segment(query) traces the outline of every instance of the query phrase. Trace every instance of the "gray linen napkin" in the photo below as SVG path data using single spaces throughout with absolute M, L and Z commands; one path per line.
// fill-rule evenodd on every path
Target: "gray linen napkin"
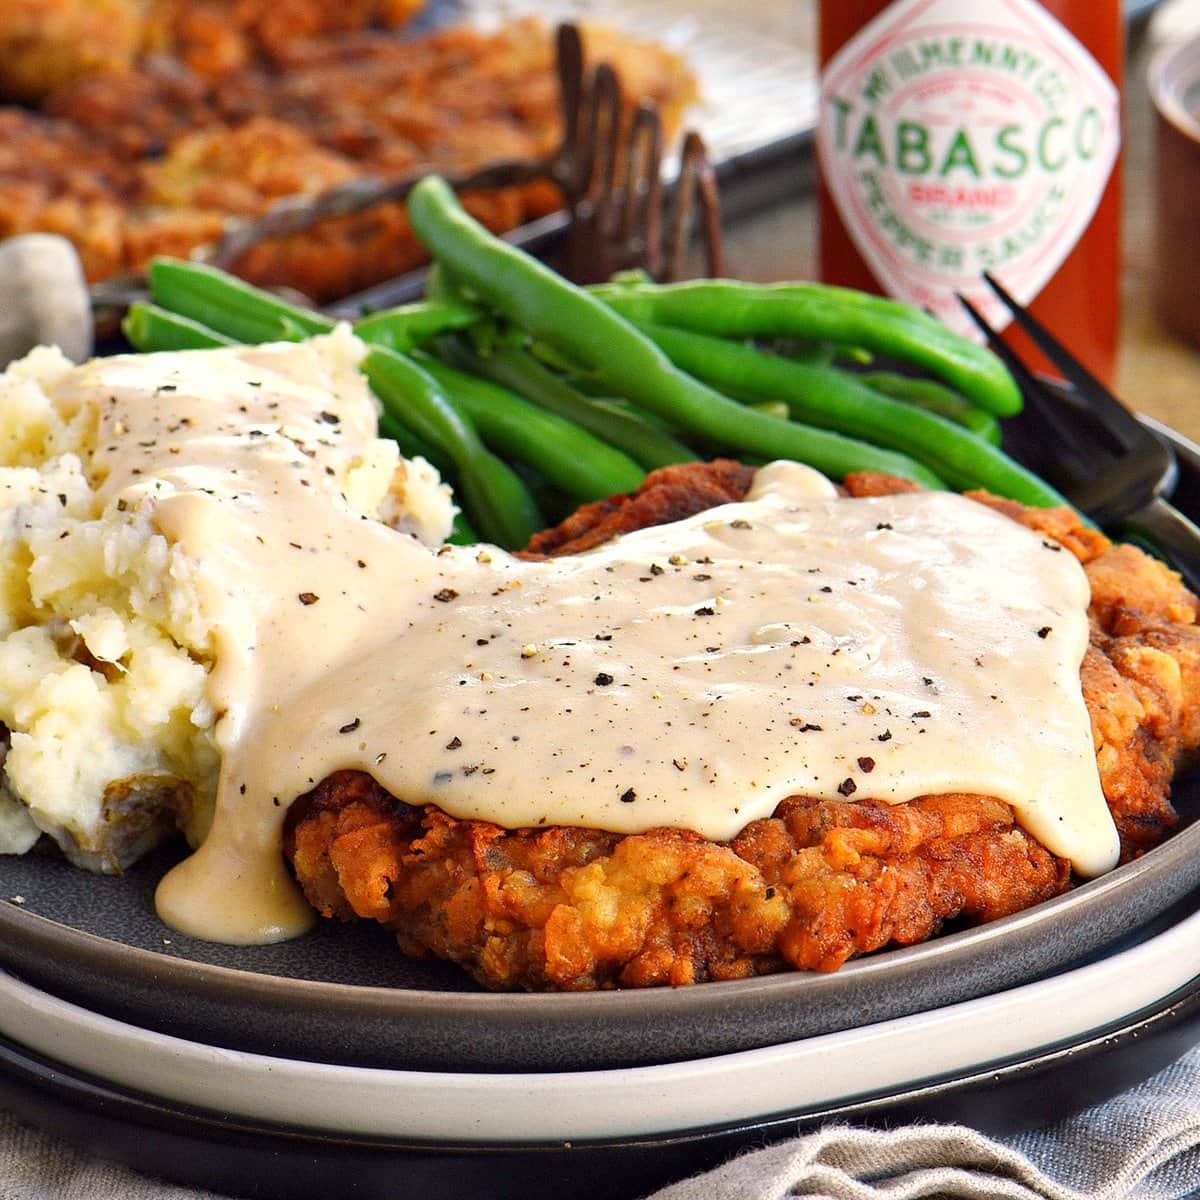
M 1163 1071 L 1115 1098 L 1062 1122 L 998 1142 L 958 1125 L 922 1125 L 883 1132 L 831 1127 L 798 1139 L 744 1155 L 718 1169 L 659 1191 L 652 1200 L 787 1200 L 805 1198 L 828 1200 L 1139 1200 L 1187 1200 L 1200 1195 L 1200 1050 L 1199 1046 Z
M 167 1184 L 140 1176 L 122 1166 L 101 1160 L 17 1121 L 10 1113 L 0 1109 L 0 1200 L 224 1200 L 214 1193 Z
M 1200 1050 L 1199 1046 L 1168 1068 L 1113 1100 L 1058 1124 L 998 1142 L 954 1124 L 913 1126 L 885 1132 L 833 1127 L 738 1158 L 719 1169 L 658 1191 L 651 1200 L 1005 1200 L 1186 1200 L 1200 1195 Z M 0 1200 L 222 1200 L 213 1194 L 156 1182 L 75 1150 L 0 1111 Z

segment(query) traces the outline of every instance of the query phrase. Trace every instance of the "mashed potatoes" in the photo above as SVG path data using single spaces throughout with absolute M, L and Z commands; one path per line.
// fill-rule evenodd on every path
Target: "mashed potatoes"
M 0 761 L 0 852 L 24 853 L 44 831 L 54 837 L 73 861 L 93 869 L 117 872 L 178 826 L 194 844 L 202 838 L 210 817 L 219 764 L 213 738 L 216 715 L 206 692 L 213 651 L 212 629 L 197 588 L 204 570 L 157 530 L 153 499 L 136 503 L 97 493 L 105 482 L 95 460 L 104 404 L 111 402 L 105 381 L 121 360 L 99 359 L 76 368 L 55 350 L 38 349 L 0 376 Z M 162 377 L 162 393 L 175 389 L 168 379 L 201 377 L 209 365 L 317 402 L 336 391 L 341 411 L 370 427 L 373 401 L 355 368 L 363 348 L 345 328 L 333 334 L 306 344 L 140 356 L 139 367 Z M 349 457 L 336 482 L 347 502 L 358 512 L 408 530 L 432 545 L 445 539 L 454 512 L 447 492 L 428 463 L 400 461 L 394 443 L 369 438 Z

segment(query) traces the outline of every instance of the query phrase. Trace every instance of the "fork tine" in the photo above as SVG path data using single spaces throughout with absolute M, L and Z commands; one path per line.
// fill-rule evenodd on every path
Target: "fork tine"
M 651 276 L 658 277 L 662 255 L 662 169 L 663 137 L 661 121 L 656 106 L 644 101 L 635 113 L 628 137 L 628 146 L 624 176 L 624 203 L 622 216 L 616 235 L 618 242 L 633 261 L 638 261 Z M 633 264 L 629 260 L 619 264 L 623 270 Z
M 618 163 L 622 140 L 621 119 L 621 88 L 616 74 L 608 64 L 602 63 L 596 68 L 593 78 L 592 132 L 591 143 L 596 162 L 587 196 L 592 209 L 597 237 L 606 240 L 611 238 L 619 220 L 618 185 Z
M 663 181 L 664 136 L 661 116 L 652 101 L 643 102 L 629 121 L 623 120 L 620 80 L 610 65 L 602 62 L 591 70 L 585 69 L 579 32 L 575 26 L 562 26 L 558 36 L 559 75 L 563 124 L 563 140 L 543 168 L 563 189 L 570 225 L 563 259 L 564 273 L 577 283 L 608 279 L 614 272 L 638 266 L 658 280 L 677 277 L 698 208 L 709 275 L 723 275 L 719 203 L 716 175 L 701 137 L 689 132 L 682 148 L 679 176 L 669 190 Z
M 556 30 L 556 68 L 558 77 L 562 134 L 558 153 L 551 159 L 551 170 L 558 175 L 555 181 L 569 193 L 579 187 L 579 153 L 583 137 L 582 122 L 583 92 L 583 54 L 581 37 L 578 27 L 572 23 L 561 23 Z
M 1082 403 L 1078 413 L 1091 419 L 1067 420 L 1049 389 L 996 334 L 976 308 L 960 295 L 961 305 L 1017 379 L 1037 416 L 1054 435 L 1054 445 L 1043 435 L 1028 449 L 1045 461 L 1044 472 L 1078 508 L 1102 526 L 1116 525 L 1146 510 L 1173 487 L 1176 476 L 1175 457 L 1170 447 L 1146 428 L 1044 331 L 1039 340 L 1024 321 L 1017 324 L 1033 337 L 1035 344 L 1068 374 Z M 988 277 L 1001 300 L 1010 304 L 1011 298 Z M 1020 306 L 1013 304 L 1014 317 L 1024 313 Z M 1058 353 L 1051 357 L 1049 346 L 1055 347 Z
M 697 206 L 700 212 L 700 226 L 706 262 L 706 274 L 714 278 L 725 275 L 720 226 L 720 206 L 715 172 L 705 143 L 699 133 L 688 131 L 681 153 L 679 174 L 674 187 L 668 252 L 662 278 L 666 281 L 677 279 L 681 274 Z
M 956 298 L 970 318 L 986 339 L 989 346 L 1002 360 L 1031 404 L 1036 405 L 1040 416 L 1053 431 L 1059 443 L 1055 450 L 1061 464 L 1068 457 L 1074 458 L 1074 467 L 1080 468 L 1085 465 L 1086 455 L 1073 455 L 1073 448 L 1078 445 L 1078 430 L 1066 421 L 1051 401 L 1043 384 L 1037 377 L 998 335 L 974 305 L 961 293 Z
M 1102 384 L 1066 350 L 1032 314 L 1014 298 L 992 273 L 985 271 L 982 276 L 991 289 L 1010 311 L 1015 322 L 1073 385 L 1082 391 L 1098 390 L 1105 391 Z
M 716 172 L 706 144 L 700 133 L 689 131 L 684 144 L 682 160 L 693 172 L 699 205 L 702 242 L 704 250 L 706 275 L 722 278 L 726 274 L 723 251 L 721 207 Z
M 569 240 L 569 276 L 581 283 L 606 278 L 611 272 L 609 251 L 619 216 L 617 196 L 618 157 L 621 148 L 620 87 L 616 75 L 608 65 L 602 63 L 585 77 L 584 85 L 586 122 L 579 150 L 581 168 L 578 194 L 568 198 L 571 234 Z
M 998 335 L 971 301 L 963 294 L 957 293 L 956 298 L 971 320 L 984 337 L 990 349 L 1001 359 L 1020 387 L 1027 394 L 1041 394 L 1041 384 L 1023 362 Z
M 590 99 L 583 157 L 587 167 L 581 182 L 582 190 L 591 204 L 597 208 L 605 208 L 612 197 L 616 176 L 616 166 L 620 128 L 620 86 L 614 71 L 607 63 L 601 63 L 590 75 Z
M 1140 440 L 1142 431 L 1135 418 L 1087 368 L 1074 357 L 1025 307 L 1018 303 L 991 272 L 984 272 L 983 278 L 995 294 L 1009 309 L 1015 322 L 1074 387 L 1087 405 L 1103 411 L 1108 430 L 1122 449 Z

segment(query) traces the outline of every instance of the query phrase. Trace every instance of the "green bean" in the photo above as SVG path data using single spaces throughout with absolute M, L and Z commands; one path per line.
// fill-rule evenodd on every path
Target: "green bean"
M 423 345 L 440 335 L 457 330 L 465 329 L 482 319 L 479 310 L 469 305 L 450 301 L 426 300 L 374 313 L 354 323 L 354 333 L 364 341 L 402 352 L 406 352 Z
M 646 470 L 693 460 L 698 456 L 663 428 L 657 428 L 633 414 L 618 412 L 580 394 L 527 351 L 498 339 L 486 355 L 478 353 L 458 341 L 452 345 L 439 344 L 439 350 L 451 363 L 472 374 L 490 379 L 546 410 L 572 422 L 622 452 Z
M 784 401 L 778 400 L 759 400 L 746 403 L 748 409 L 771 416 L 777 419 L 788 420 L 792 415 L 788 405 Z
M 597 398 L 592 402 L 608 410 L 623 413 L 674 437 L 681 432 L 655 413 L 640 407 L 623 398 Z M 689 447 L 696 460 L 709 460 L 720 457 L 728 457 L 729 451 L 726 446 L 693 436 L 690 440 Z M 737 458 L 746 465 L 765 462 L 769 459 L 739 451 Z M 745 406 L 753 409 L 754 404 Z
M 778 412 L 755 411 L 706 388 L 706 401 L 716 401 L 722 407 L 701 421 L 691 421 L 685 431 L 714 453 L 735 453 L 764 462 L 779 457 L 793 457 L 837 478 L 855 470 L 873 470 L 898 475 L 933 488 L 945 486 L 939 475 L 910 458 L 859 441 L 790 421 L 781 421 Z M 676 411 L 643 399 L 643 403 L 616 401 L 632 419 L 642 422 L 643 438 L 656 418 L 664 427 L 657 431 L 659 437 L 675 440 L 669 429 L 685 426 L 683 420 L 675 421 Z M 590 403 L 611 409 L 612 403 L 594 400 Z M 688 460 L 697 456 L 688 451 Z
M 421 457 L 436 467 L 445 480 L 449 482 L 454 477 L 454 465 L 451 459 L 416 434 L 390 411 L 385 410 L 379 414 L 378 422 L 380 434 L 396 442 L 402 455 L 407 458 Z
M 1000 424 L 995 416 L 973 405 L 958 393 L 934 381 L 886 371 L 877 371 L 856 375 L 858 379 L 874 390 L 901 402 L 929 411 L 963 426 L 978 436 L 998 446 L 1001 441 Z
M 473 422 L 484 442 L 505 458 L 520 460 L 538 469 L 551 483 L 578 501 L 592 501 L 637 489 L 645 473 L 632 459 L 575 425 L 493 383 L 470 375 L 418 351 L 413 359 L 437 381 L 454 404 Z
M 452 279 L 441 264 L 433 261 L 427 270 L 424 295 L 427 301 L 470 304 L 470 300 L 458 282 Z
M 591 403 L 602 409 L 631 417 L 649 427 L 669 435 L 673 438 L 678 431 L 674 426 L 657 414 L 641 408 L 622 397 L 605 396 L 598 393 L 590 397 Z
M 816 430 L 750 411 L 674 367 L 662 351 L 593 295 L 568 283 L 543 264 L 492 235 L 464 211 L 443 179 L 427 176 L 410 193 L 407 210 L 415 233 L 432 255 L 477 294 L 484 303 L 574 360 L 578 360 L 614 386 L 616 392 L 666 417 L 694 435 L 740 452 L 769 457 L 791 457 L 837 477 L 854 470 L 871 469 L 899 475 L 931 487 L 943 486 L 937 475 L 907 458 L 821 430 Z
M 437 349 L 449 363 L 474 376 L 484 377 L 592 434 L 647 470 L 694 460 L 698 457 L 676 437 L 667 423 L 656 420 L 647 421 L 645 413 L 618 412 L 582 394 L 553 369 L 552 363 L 562 360 L 543 344 L 526 345 L 526 339 L 515 330 L 502 331 L 491 323 L 472 326 L 468 339 L 441 339 Z M 442 302 L 471 303 L 468 289 L 441 264 L 435 261 L 430 271 L 429 293 Z
M 785 357 L 810 365 L 830 365 L 840 352 L 844 353 L 847 349 L 828 342 L 815 342 L 804 339 L 788 338 L 773 339 L 773 350 Z
M 442 357 L 465 373 L 488 380 L 591 433 L 648 470 L 697 459 L 690 449 L 672 436 L 675 431 L 666 423 L 656 418 L 648 421 L 645 412 L 616 411 L 612 405 L 598 403 L 593 397 L 609 400 L 601 387 L 591 392 L 575 385 L 586 377 L 577 372 L 572 380 L 566 379 L 561 370 L 576 368 L 546 344 L 529 340 L 517 329 L 501 329 L 494 321 L 472 325 L 465 338 L 442 338 L 437 345 Z M 476 297 L 443 264 L 435 261 L 428 272 L 427 295 L 441 302 L 473 305 Z
M 375 347 L 360 365 L 380 402 L 402 424 L 453 462 L 464 506 L 486 539 L 512 550 L 524 546 L 544 522 L 530 494 L 510 467 L 485 448 L 471 422 L 456 410 L 437 382 L 415 362 L 386 348 Z
M 275 340 L 296 340 L 333 330 L 334 322 L 320 313 L 295 306 L 216 269 L 199 264 L 159 258 L 152 263 L 149 274 L 152 292 L 164 305 L 157 312 L 171 311 L 178 318 L 199 321 L 215 333 L 237 341 L 254 344 Z M 465 329 L 480 320 L 481 314 L 473 306 L 449 301 L 422 301 L 371 314 L 354 323 L 354 332 L 364 341 L 404 352 L 449 331 Z
M 956 424 L 934 414 L 908 406 L 872 391 L 852 376 L 830 368 L 814 367 L 767 354 L 746 345 L 666 326 L 641 325 L 642 330 L 666 352 L 677 365 L 718 388 L 736 389 L 740 393 L 785 401 L 793 418 L 864 437 L 917 459 L 958 490 L 980 487 L 1033 506 L 1053 506 L 1066 503 L 1059 493 L 995 448 Z
M 566 376 L 584 373 L 584 364 L 564 354 L 555 347 L 544 341 L 539 341 L 535 339 L 527 345 L 528 354 L 543 366 L 558 374 Z
M 609 401 L 618 400 L 624 402 L 624 397 L 614 397 L 611 393 L 599 379 L 585 372 L 576 372 L 559 375 L 560 380 L 573 390 L 588 399 Z M 663 422 L 661 427 L 666 428 L 668 423 Z
M 513 459 L 512 466 L 536 501 L 539 509 L 545 518 L 544 525 L 550 527 L 558 524 L 579 508 L 579 502 L 557 487 L 550 479 L 537 469 L 518 459 Z
M 609 283 L 589 290 L 623 317 L 737 339 L 795 337 L 853 346 L 918 366 L 946 382 L 980 407 L 1003 417 L 1021 411 L 1021 392 L 1001 361 L 988 350 L 959 336 L 931 316 L 896 302 L 848 289 L 801 283 L 757 285 L 728 280 L 708 280 L 666 285 Z
M 192 319 L 237 341 L 252 343 L 295 340 L 332 331 L 336 322 L 311 309 L 291 304 L 268 292 L 250 285 L 223 271 L 201 264 L 159 257 L 151 263 L 148 274 L 151 293 L 157 303 L 175 313 Z
M 138 350 L 146 352 L 213 348 L 236 344 L 234 340 L 195 321 L 149 303 L 134 302 L 120 325 L 127 340 Z

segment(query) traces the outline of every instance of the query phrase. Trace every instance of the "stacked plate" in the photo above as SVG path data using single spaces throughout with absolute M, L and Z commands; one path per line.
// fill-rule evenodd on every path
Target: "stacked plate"
M 852 963 L 834 976 L 788 975 L 687 989 L 563 996 L 498 996 L 475 991 L 453 968 L 401 959 L 387 937 L 366 929 L 325 929 L 282 947 L 232 948 L 195 943 L 157 924 L 148 900 L 167 855 L 118 880 L 95 879 L 47 857 L 3 861 L 0 872 L 0 1099 L 25 1118 L 143 1170 L 239 1195 L 356 1197 L 433 1183 L 457 1198 L 549 1197 L 569 1185 L 580 1197 L 635 1197 L 749 1146 L 827 1120 L 958 1119 L 994 1131 L 1055 1118 L 1146 1076 L 1191 1044 L 1200 1014 L 1200 896 L 1200 824 L 1191 824 L 1145 857 L 1051 902 L 988 926 Z M 1191 815 L 1197 789 L 1182 788 L 1179 803 Z

